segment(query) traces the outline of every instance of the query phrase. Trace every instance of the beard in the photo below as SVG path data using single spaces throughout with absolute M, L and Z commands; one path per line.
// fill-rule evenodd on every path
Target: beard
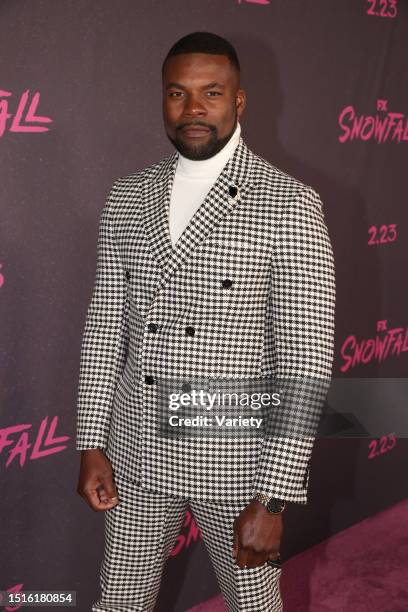
M 217 154 L 227 143 L 230 139 L 235 131 L 237 124 L 237 114 L 235 109 L 235 117 L 233 127 L 229 134 L 222 138 L 218 138 L 218 131 L 216 127 L 195 121 L 194 125 L 202 125 L 210 130 L 208 140 L 204 143 L 187 142 L 182 139 L 181 130 L 182 126 L 176 129 L 176 135 L 174 139 L 167 134 L 170 141 L 181 155 L 191 160 L 205 160 L 210 158 Z

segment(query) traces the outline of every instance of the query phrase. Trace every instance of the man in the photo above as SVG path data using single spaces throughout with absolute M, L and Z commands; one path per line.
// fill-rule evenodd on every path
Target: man
M 92 607 L 93 612 L 153 611 L 165 561 L 173 547 L 189 503 L 201 531 L 229 611 L 281 611 L 279 552 L 283 531 L 282 513 L 287 502 L 307 503 L 309 464 L 314 438 L 309 435 L 247 435 L 238 425 L 233 435 L 179 432 L 175 435 L 157 427 L 168 415 L 161 399 L 168 382 L 174 395 L 195 391 L 197 379 L 232 381 L 238 386 L 273 377 L 279 381 L 330 378 L 332 365 L 335 293 L 333 254 L 318 193 L 255 154 L 244 144 L 239 121 L 246 105 L 246 93 L 240 86 L 240 66 L 235 50 L 228 41 L 211 33 L 197 32 L 181 38 L 168 53 L 162 65 L 164 127 L 177 152 L 143 170 L 116 180 L 101 215 L 95 288 L 87 313 L 81 355 L 77 433 L 77 449 L 82 451 L 78 491 L 95 511 L 105 511 L 105 552 L 100 573 L 101 597 Z M 168 422 L 180 423 L 173 407 Z M 304 411 L 308 402 L 297 402 Z

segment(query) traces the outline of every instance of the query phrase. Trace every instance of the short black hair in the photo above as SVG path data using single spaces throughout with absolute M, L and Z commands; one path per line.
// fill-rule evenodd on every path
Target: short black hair
M 181 38 L 171 47 L 164 60 L 162 66 L 162 75 L 163 77 L 166 62 L 170 57 L 181 54 L 190 53 L 202 53 L 223 55 L 227 56 L 231 64 L 237 71 L 240 75 L 240 65 L 238 57 L 234 47 L 229 41 L 222 37 L 210 32 L 198 31 L 189 34 Z

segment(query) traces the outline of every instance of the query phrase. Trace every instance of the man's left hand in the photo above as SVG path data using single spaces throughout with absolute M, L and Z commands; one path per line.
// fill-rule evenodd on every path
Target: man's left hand
M 278 555 L 283 532 L 283 526 L 282 513 L 272 514 L 268 511 L 262 503 L 257 500 L 252 500 L 241 512 L 234 522 L 234 538 L 233 555 L 236 559 L 236 563 L 241 568 L 252 568 L 260 566 L 270 559 L 276 559 Z

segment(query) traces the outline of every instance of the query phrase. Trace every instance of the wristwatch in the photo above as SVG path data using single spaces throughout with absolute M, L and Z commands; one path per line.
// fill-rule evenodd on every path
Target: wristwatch
M 278 514 L 282 513 L 286 506 L 286 502 L 283 500 L 269 495 L 261 492 L 255 492 L 254 498 L 263 504 L 270 514 Z

